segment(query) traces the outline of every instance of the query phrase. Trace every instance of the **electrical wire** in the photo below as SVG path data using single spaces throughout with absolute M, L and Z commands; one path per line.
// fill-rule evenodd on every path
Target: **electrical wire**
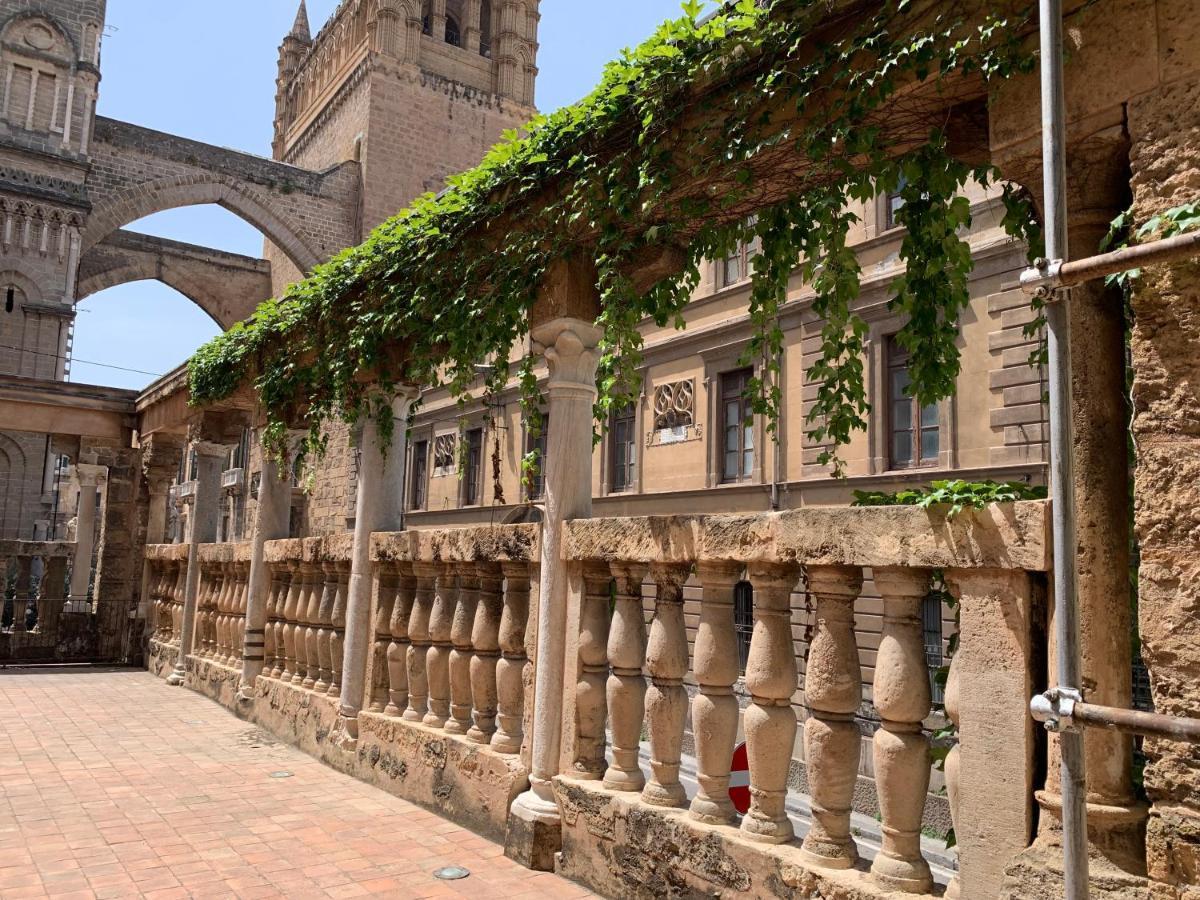
M 41 356 L 53 358 L 57 360 L 68 359 L 71 363 L 91 365 L 126 372 L 151 376 L 156 378 L 163 377 L 161 373 L 152 372 L 105 363 L 72 357 L 65 357 L 59 354 L 46 352 L 4 344 L 0 344 L 0 348 Z

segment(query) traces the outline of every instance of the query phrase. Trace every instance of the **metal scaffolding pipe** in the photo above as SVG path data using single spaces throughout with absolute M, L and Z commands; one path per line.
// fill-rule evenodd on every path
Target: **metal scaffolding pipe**
M 1047 306 L 1049 384 L 1050 464 L 1053 528 L 1056 660 L 1058 689 L 1075 692 L 1081 684 L 1076 566 L 1076 541 L 1072 461 L 1073 449 L 1071 399 L 1072 381 L 1068 305 L 1055 296 Z M 1041 101 L 1042 113 L 1044 205 L 1047 256 L 1053 260 L 1068 260 L 1066 181 L 1065 93 L 1063 79 L 1063 17 L 1061 0 L 1040 0 Z M 1060 733 L 1062 810 L 1064 835 L 1064 900 L 1088 900 L 1088 874 L 1085 760 L 1083 734 L 1069 729 Z
M 1072 262 L 1060 262 L 1056 260 L 1038 260 L 1034 267 L 1022 273 L 1018 286 L 1027 293 L 1041 295 L 1136 268 L 1181 261 L 1200 256 L 1200 230 L 1130 247 Z

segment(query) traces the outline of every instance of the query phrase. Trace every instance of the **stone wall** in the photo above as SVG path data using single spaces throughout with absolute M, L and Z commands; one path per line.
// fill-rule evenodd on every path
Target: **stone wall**
M 1200 566 L 1197 555 L 1197 535 L 1200 531 L 1200 305 L 1200 260 L 1145 270 L 1133 297 L 1134 434 L 1137 451 L 1135 518 L 1141 556 L 1139 620 L 1143 652 L 1151 674 L 1156 711 L 1177 716 L 1200 716 Z M 1163 49 L 1164 74 L 1180 76 L 1131 102 L 1128 108 L 1135 213 L 1139 223 L 1162 210 L 1200 199 L 1200 80 L 1195 71 L 1200 55 L 1200 32 L 1194 15 L 1188 20 L 1179 12 L 1164 24 L 1173 28 L 1177 43 Z M 1148 872 L 1153 880 L 1176 886 L 1177 893 L 1162 893 L 1162 897 L 1196 897 L 1200 878 L 1200 747 L 1148 739 L 1145 787 L 1153 803 L 1147 837 Z

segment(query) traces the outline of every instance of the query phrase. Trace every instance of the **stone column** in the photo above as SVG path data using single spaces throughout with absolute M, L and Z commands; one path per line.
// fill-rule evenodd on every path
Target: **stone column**
M 551 779 L 559 773 L 567 614 L 568 574 L 560 553 L 564 521 L 590 516 L 593 408 L 597 394 L 595 376 L 602 330 L 580 319 L 558 318 L 533 330 L 534 347 L 544 353 L 548 366 L 549 429 L 546 458 L 546 511 L 543 524 L 534 699 L 531 789 L 517 798 L 511 810 L 506 854 L 529 867 L 550 870 L 561 839 L 561 823 Z M 586 271 L 571 271 L 565 289 L 594 290 L 595 280 L 588 284 Z
M 357 716 L 363 702 L 367 655 L 372 645 L 370 610 L 373 583 L 370 556 L 370 541 L 372 532 L 396 530 L 402 521 L 404 485 L 403 474 L 409 409 L 417 396 L 416 390 L 409 388 L 391 398 L 377 398 L 374 404 L 388 404 L 394 424 L 391 445 L 385 448 L 375 419 L 369 416 L 363 420 L 359 442 L 360 454 L 355 525 L 346 611 L 345 637 L 343 646 L 338 740 L 345 749 L 356 747 L 358 732 Z
M 97 511 L 97 490 L 107 473 L 106 467 L 102 466 L 77 463 L 75 467 L 76 476 L 80 485 L 76 531 L 76 544 L 70 584 L 70 600 L 73 604 L 87 602 L 92 573 Z
M 231 445 L 196 440 L 192 445 L 196 453 L 195 490 L 187 537 L 188 551 L 186 582 L 182 615 L 181 638 L 175 668 L 166 683 L 173 685 L 183 685 L 186 672 L 186 660 L 192 648 L 200 580 L 199 544 L 215 542 L 217 532 L 222 470 Z
M 268 541 L 288 538 L 290 527 L 291 484 L 286 469 L 282 469 L 276 459 L 263 455 L 255 528 L 251 546 L 249 582 L 241 680 L 238 696 L 239 703 L 253 703 L 256 678 L 263 672 L 265 657 L 264 652 L 268 597 L 271 588 L 272 574 L 265 561 L 265 546 Z
M 1093 703 L 1123 708 L 1132 707 L 1132 650 L 1133 614 L 1130 591 L 1130 474 L 1125 443 L 1129 417 L 1125 368 L 1125 321 L 1122 294 L 1099 279 L 1070 289 L 1061 302 L 1068 304 L 1071 362 L 1071 406 L 1080 668 L 1084 698 Z M 1146 810 L 1136 799 L 1133 783 L 1133 739 L 1114 730 L 1087 728 L 1084 737 L 1090 843 L 1097 852 L 1092 865 L 1093 883 L 1117 878 L 1132 884 L 1145 874 L 1144 834 Z M 1070 126 L 1067 153 L 1068 256 L 1074 261 L 1095 255 L 1114 217 L 1127 206 L 1129 147 L 1124 125 L 1116 124 L 1085 135 L 1075 133 L 1085 126 Z M 1060 760 L 1057 737 L 1051 734 L 1045 791 L 1038 796 L 1045 814 L 1039 818 L 1039 839 L 1029 859 L 1061 859 Z M 1006 151 L 998 160 L 1005 177 L 1027 186 L 1039 201 L 1043 196 L 1040 153 L 1029 157 Z M 1101 53 L 1085 64 L 1082 56 L 1068 67 L 1068 108 L 1076 106 L 1075 95 L 1092 91 L 1090 84 L 1072 81 L 1071 70 L 1086 72 L 1089 65 L 1109 66 Z M 1093 117 L 1097 124 L 1124 117 L 1119 108 Z M 1056 685 L 1055 652 L 1051 637 L 1049 684 Z M 1082 51 L 1096 55 L 1095 47 Z

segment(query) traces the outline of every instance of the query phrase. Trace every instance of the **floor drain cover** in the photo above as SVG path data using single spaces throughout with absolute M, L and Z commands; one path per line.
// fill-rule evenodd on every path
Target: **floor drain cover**
M 438 869 L 433 873 L 434 877 L 443 880 L 459 880 L 467 877 L 471 874 L 466 868 L 459 866 L 449 866 Z
M 277 771 L 270 773 L 270 777 L 278 779 L 284 778 L 288 778 L 293 777 L 293 773 L 286 771 Z

